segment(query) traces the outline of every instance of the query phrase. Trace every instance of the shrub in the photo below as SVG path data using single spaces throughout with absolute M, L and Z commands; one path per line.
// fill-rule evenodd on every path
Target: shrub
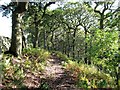
M 39 49 L 39 48 L 28 48 L 28 49 L 25 49 L 23 50 L 23 55 L 29 56 L 31 58 L 32 57 L 33 60 L 35 58 L 36 60 L 41 62 L 47 60 L 50 57 L 50 53 L 47 51 L 43 49 Z M 36 58 L 35 57 L 36 57 Z
M 18 87 L 22 86 L 22 83 L 25 76 L 24 72 L 23 67 L 22 68 L 20 63 L 14 63 L 14 61 L 17 62 L 17 60 L 12 60 L 14 59 L 16 59 L 11 56 L 4 56 L 2 59 L 1 64 L 2 62 L 3 67 L 2 68 L 3 78 L 1 79 L 3 79 L 2 83 L 4 83 L 6 87 L 10 87 L 15 86 L 13 87 Z
M 73 76 L 74 80 L 76 80 L 77 83 L 76 83 L 78 87 L 83 88 L 104 88 L 113 87 L 111 88 L 115 87 L 114 83 L 114 79 L 108 74 L 105 73 L 101 71 L 98 71 L 96 67 L 93 65 L 89 65 L 78 63 L 74 61 L 69 60 L 66 64 L 65 62 L 65 66 L 66 70 L 68 70 L 72 73 L 69 73 Z
M 64 61 L 68 61 L 69 59 L 67 55 L 63 54 L 61 53 L 63 52 L 55 51 L 54 50 L 55 55 L 59 58 Z M 52 51 L 52 53 L 53 53 L 53 52 Z
M 45 62 L 48 58 L 50 55 L 50 53 L 49 52 L 42 49 L 24 49 L 23 52 L 23 56 L 16 58 L 18 57 L 14 57 L 10 55 L 4 55 L 0 63 L 0 67 L 3 69 L 1 70 L 0 71 L 1 74 L 2 72 L 3 77 L 2 75 L 3 79 L 2 77 L 3 81 L 2 82 L 6 87 L 15 88 L 15 87 L 18 88 L 24 87 L 26 85 L 23 85 L 23 83 L 25 80 L 27 73 L 30 73 L 35 76 L 40 76 L 40 72 L 42 72 L 44 68 L 45 64 Z

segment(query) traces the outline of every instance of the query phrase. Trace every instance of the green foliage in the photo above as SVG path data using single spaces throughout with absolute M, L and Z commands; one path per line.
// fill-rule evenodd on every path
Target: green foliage
M 55 55 L 59 58 L 64 61 L 67 61 L 71 58 L 68 58 L 68 56 L 64 54 L 63 53 L 58 51 L 54 51 Z
M 96 30 L 92 32 L 94 32 L 92 36 L 89 36 L 92 38 L 89 38 L 87 42 L 91 44 L 89 48 L 88 46 L 88 51 L 87 53 L 90 58 L 91 56 L 91 62 L 95 65 L 101 70 L 106 73 L 110 74 L 112 77 L 116 77 L 116 69 L 118 66 L 119 62 L 118 55 L 119 57 L 118 44 L 118 31 L 110 29 L 111 28 L 105 28 L 107 29 L 103 29 L 105 30 L 103 31 L 99 29 L 94 29 Z
M 50 88 L 48 84 L 46 83 L 41 83 L 40 90 L 50 90 Z
M 9 87 L 13 86 L 14 87 L 21 87 L 23 82 L 23 80 L 25 76 L 23 68 L 21 65 L 21 63 L 17 63 L 18 61 L 18 60 L 10 56 L 4 56 L 1 62 L 3 66 L 2 70 L 3 74 L 3 81 L 2 81 L 5 85 L 5 86 Z
M 24 49 L 23 51 L 23 55 L 26 59 L 24 63 L 24 67 L 31 69 L 33 71 L 41 71 L 39 72 L 43 71 L 45 65 L 47 60 L 50 56 L 50 53 L 47 51 L 43 49 L 31 48 L 27 49 Z M 32 67 L 34 68 L 31 68 Z
M 50 55 L 50 53 L 49 52 L 42 49 L 24 49 L 23 54 L 23 56 L 17 58 L 10 55 L 4 55 L 1 62 L 0 63 L 1 70 L 0 71 L 1 72 L 3 76 L 2 75 L 3 83 L 4 83 L 6 87 L 10 87 L 14 88 L 15 87 L 19 88 L 20 86 L 20 88 L 26 86 L 22 84 L 24 83 L 23 82 L 25 81 L 26 76 L 28 72 L 33 74 L 35 77 L 35 75 L 39 75 L 44 69 L 46 62 Z
M 35 48 L 27 48 L 29 49 L 24 49 L 23 52 L 24 55 L 31 57 L 34 57 L 32 58 L 33 60 L 35 56 L 36 58 L 37 56 L 36 60 L 39 62 L 45 61 L 46 60 L 50 57 L 50 53 L 47 51 L 43 49 Z
M 88 39 L 89 44 L 91 41 L 92 45 L 93 46 L 89 47 L 88 52 L 89 52 L 91 57 L 97 56 L 95 57 L 97 57 L 101 55 L 103 58 L 109 58 L 110 55 L 112 57 L 117 49 L 118 45 L 117 43 L 118 39 L 118 32 L 117 31 L 113 31 L 112 29 L 112 31 L 110 30 L 102 31 L 98 29 L 96 29 L 94 34 L 92 35 L 94 36 L 90 36 L 92 37 Z
M 115 87 L 114 82 L 115 82 L 114 78 L 109 75 L 111 74 L 107 74 L 103 72 L 98 70 L 97 67 L 96 67 L 93 65 L 87 65 L 75 62 L 76 61 L 68 61 L 68 63 L 65 63 L 66 70 L 69 70 L 70 71 L 72 76 L 73 76 L 77 83 L 76 83 L 78 87 L 83 88 L 104 88 L 113 87 L 111 88 Z

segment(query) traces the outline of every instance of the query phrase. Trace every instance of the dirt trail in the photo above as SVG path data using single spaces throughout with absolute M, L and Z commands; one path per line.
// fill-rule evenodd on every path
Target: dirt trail
M 62 62 L 64 61 L 62 61 L 58 58 L 56 56 L 52 56 L 47 62 L 47 64 L 44 72 L 42 76 L 40 77 L 44 80 L 42 81 L 46 83 L 50 86 L 51 90 L 79 90 L 74 86 L 75 84 L 75 82 L 71 76 L 68 76 L 68 75 L 64 68 L 63 67 Z
M 39 71 L 37 74 L 31 73 L 32 72 L 28 70 L 27 72 L 26 70 L 26 74 L 25 79 L 23 83 L 23 85 L 24 85 L 29 88 L 25 90 L 34 90 L 34 88 L 37 88 L 41 86 L 43 82 L 43 86 L 45 84 L 51 89 L 39 89 L 42 90 L 80 90 L 75 87 L 75 82 L 73 78 L 73 77 L 68 75 L 69 72 L 65 70 L 65 69 L 62 64 L 62 62 L 65 62 L 61 60 L 54 55 L 51 55 L 51 58 L 48 59 L 46 65 L 45 69 L 44 71 L 39 73 Z M 4 88 L 5 87 L 1 84 L 0 83 L 0 88 Z M 2 90 L 6 90 L 8 89 L 4 89 Z M 14 86 L 13 88 L 15 88 Z

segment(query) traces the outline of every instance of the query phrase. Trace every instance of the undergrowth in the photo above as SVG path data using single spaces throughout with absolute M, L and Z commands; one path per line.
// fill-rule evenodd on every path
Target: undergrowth
M 98 70 L 94 65 L 88 65 L 80 63 L 78 63 L 74 61 L 69 60 L 66 64 L 65 62 L 65 67 L 67 71 L 70 71 L 70 75 L 73 76 L 76 81 L 76 85 L 81 88 L 113 88 L 115 87 L 114 78 L 113 79 L 110 75 Z
M 24 49 L 23 51 L 23 55 L 20 57 L 16 58 L 10 55 L 4 55 L 0 63 L 0 67 L 2 68 L 0 71 L 2 79 L 2 83 L 7 87 L 17 88 L 26 87 L 24 81 L 25 83 L 25 80 L 27 72 L 29 72 L 35 75 L 36 75 L 40 76 L 40 72 L 41 74 L 46 64 L 47 59 L 50 58 L 50 52 L 47 51 L 42 49 L 28 48 L 30 49 Z M 98 70 L 96 66 L 92 65 L 87 65 L 83 63 L 79 62 L 79 63 L 75 61 L 72 61 L 72 59 L 67 57 L 68 56 L 61 53 L 62 52 L 55 51 L 51 54 L 57 56 L 59 59 L 64 61 L 63 65 L 64 65 L 66 71 L 68 71 L 71 73 L 68 73 L 69 75 L 73 77 L 73 78 L 76 82 L 76 86 L 80 88 L 115 88 L 115 80 L 114 78 L 109 75 L 111 74 L 106 74 L 105 72 Z M 42 86 L 42 88 L 50 87 L 46 84 L 39 84 L 38 88 L 39 87 Z
M 72 59 L 70 58 L 66 55 L 61 52 L 57 51 L 52 51 L 53 54 L 59 58 L 59 59 L 67 62 L 69 59 Z
M 24 49 L 23 52 L 22 56 L 17 58 L 12 56 L 13 55 L 3 55 L 3 57 L 0 63 L 1 68 L 0 68 L 1 70 L 0 71 L 2 80 L 2 84 L 6 86 L 5 87 L 17 88 L 26 87 L 24 81 L 25 83 L 25 80 L 27 73 L 31 73 L 35 76 L 38 75 L 36 76 L 40 76 L 40 72 L 41 74 L 42 72 L 43 71 L 47 60 L 50 56 L 50 53 L 49 52 L 42 49 Z
M 94 64 L 90 65 L 84 64 L 82 61 L 78 60 L 74 60 L 71 58 L 67 57 L 67 55 L 60 53 L 62 52 L 55 51 L 53 52 L 57 55 L 56 56 L 60 58 L 60 59 L 65 61 L 63 65 L 65 67 L 66 71 L 67 71 L 71 72 L 69 73 L 68 74 L 73 77 L 76 82 L 76 86 L 80 88 L 116 88 L 115 82 L 115 78 L 113 77 L 109 74 L 99 70 L 97 67 L 98 66 L 92 65 Z

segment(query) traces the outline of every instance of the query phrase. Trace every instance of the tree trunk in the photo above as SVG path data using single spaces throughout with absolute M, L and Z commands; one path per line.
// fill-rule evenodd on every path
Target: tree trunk
M 22 15 L 18 13 L 16 13 L 15 10 L 12 14 L 12 36 L 10 50 L 9 48 L 10 53 L 14 55 L 15 56 L 21 55 L 22 47 L 22 31 L 21 27 Z
M 34 48 L 38 47 L 38 37 L 39 33 L 38 28 L 37 15 L 37 14 L 36 12 L 34 17 L 35 29 L 35 34 L 34 38 L 33 47 Z
M 45 50 L 47 45 L 46 44 L 47 39 L 46 41 L 46 31 L 45 28 L 43 33 L 44 41 L 44 48 Z
M 51 46 L 51 50 L 54 50 L 55 49 L 53 39 L 54 35 L 54 31 L 52 31 L 52 33 L 50 41 L 52 45 Z
M 22 52 L 25 47 L 26 49 L 26 43 L 27 45 L 26 40 L 26 39 L 23 32 L 22 30 Z
M 76 33 L 76 29 L 74 29 L 73 36 L 72 49 L 73 47 L 73 60 L 75 57 L 75 41 Z
M 68 41 L 67 46 L 67 53 L 68 51 L 67 56 L 70 57 L 70 28 L 69 31 L 67 33 L 67 43 Z
M 28 2 L 13 2 L 15 3 L 17 7 L 15 9 L 12 13 L 12 32 L 11 45 L 8 52 L 5 53 L 8 53 L 13 54 L 15 56 L 21 55 L 22 51 L 22 30 L 21 26 L 22 18 L 24 14 L 24 12 L 27 8 L 26 7 Z
M 116 80 L 117 89 L 115 90 L 119 90 L 120 86 L 119 85 L 119 75 L 120 77 L 119 73 L 120 74 L 119 70 L 120 72 L 120 67 L 119 64 L 117 68 L 115 67 L 114 69 L 116 78 L 115 82 Z
M 120 21 L 119 19 L 118 26 L 118 35 L 119 33 L 118 38 L 118 49 L 120 52 Z M 120 18 L 120 15 L 117 17 Z
M 86 40 L 87 38 L 87 30 L 84 26 L 85 34 L 85 59 L 84 57 L 85 64 L 91 64 L 90 60 L 88 60 L 87 50 L 88 48 L 88 44 Z
M 87 32 L 86 28 L 84 28 L 85 30 L 85 56 L 84 60 L 87 65 L 87 41 L 86 43 L 87 36 Z
M 101 13 L 100 24 L 100 29 L 103 29 L 104 27 L 103 20 L 104 22 L 104 13 Z
M 41 47 L 41 36 L 40 38 L 41 34 L 40 36 L 41 33 L 39 32 L 38 38 L 39 36 L 38 41 L 38 47 Z

